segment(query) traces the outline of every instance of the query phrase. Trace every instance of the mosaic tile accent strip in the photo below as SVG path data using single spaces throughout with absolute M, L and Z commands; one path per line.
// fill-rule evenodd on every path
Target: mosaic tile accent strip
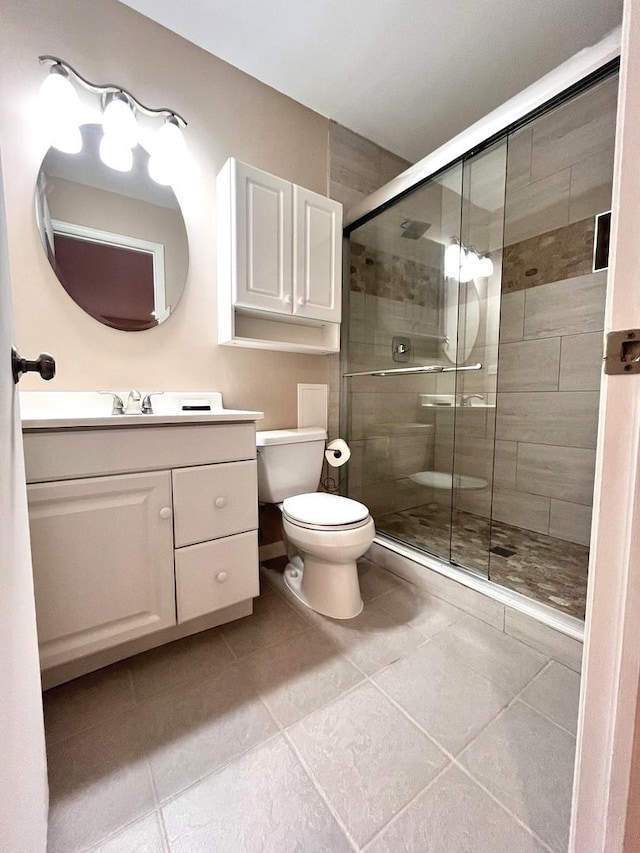
M 440 306 L 442 279 L 441 267 L 427 265 L 415 260 L 408 259 L 373 248 L 367 247 L 360 243 L 352 242 L 350 247 L 351 255 L 351 291 L 358 292 L 416 305 L 430 307 L 437 311 Z
M 592 271 L 595 219 L 591 217 L 542 234 L 505 247 L 503 253 L 502 292 L 512 292 L 524 290 L 544 284 L 587 274 Z
M 482 518 L 467 512 L 451 511 L 449 507 L 431 503 L 375 518 L 377 530 L 403 540 L 421 549 L 440 556 L 449 554 L 449 547 L 456 562 L 484 574 L 488 573 L 492 581 L 583 620 L 585 611 L 589 548 L 503 523 Z M 498 550 L 513 552 L 511 556 L 499 556 Z M 490 545 L 493 553 L 487 553 Z

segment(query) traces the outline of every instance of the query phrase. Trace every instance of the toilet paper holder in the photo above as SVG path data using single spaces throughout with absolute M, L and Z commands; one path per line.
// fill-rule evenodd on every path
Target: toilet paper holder
M 338 438 L 328 443 L 325 450 L 325 457 L 329 465 L 333 467 L 339 467 L 345 464 L 349 459 L 351 455 L 351 451 L 346 442 L 342 439 Z

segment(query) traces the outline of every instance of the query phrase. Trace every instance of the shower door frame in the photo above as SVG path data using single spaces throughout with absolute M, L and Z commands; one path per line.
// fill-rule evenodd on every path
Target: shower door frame
M 395 205 L 400 199 L 432 181 L 459 163 L 463 164 L 476 155 L 490 148 L 537 117 L 566 102 L 618 71 L 620 64 L 620 31 L 616 30 L 596 45 L 579 53 L 478 122 L 398 176 L 350 210 L 344 218 L 343 245 L 343 281 L 348 282 L 350 274 L 349 239 L 351 232 Z M 383 533 L 376 535 L 374 542 L 429 569 L 433 570 L 507 605 L 572 638 L 583 642 L 585 633 L 584 621 L 501 585 L 470 569 L 407 544 Z M 348 400 L 348 356 L 349 290 L 343 286 L 343 322 L 341 326 L 340 367 L 341 375 L 341 401 Z M 347 405 L 340 405 L 340 434 L 348 434 Z

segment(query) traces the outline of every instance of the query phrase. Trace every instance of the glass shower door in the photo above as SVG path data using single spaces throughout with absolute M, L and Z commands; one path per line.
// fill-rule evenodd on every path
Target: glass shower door
M 461 238 L 463 169 L 460 163 L 400 199 L 394 205 L 350 233 L 350 279 L 346 384 L 348 419 L 347 431 L 352 454 L 348 475 L 348 494 L 368 505 L 378 530 L 447 560 L 451 557 L 452 516 L 454 505 L 454 436 L 457 408 L 458 325 L 459 285 L 457 270 L 451 276 L 452 263 L 450 245 L 459 245 Z
M 462 219 L 461 229 L 463 254 L 459 271 L 457 349 L 445 351 L 459 369 L 456 375 L 456 408 L 455 412 L 451 547 L 451 561 L 487 576 L 489 571 L 495 444 L 496 402 L 501 286 L 507 141 L 503 140 L 464 161 Z M 479 364 L 478 370 L 464 369 Z

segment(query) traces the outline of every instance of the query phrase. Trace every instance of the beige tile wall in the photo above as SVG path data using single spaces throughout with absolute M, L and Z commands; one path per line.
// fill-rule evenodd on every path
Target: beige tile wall
M 382 186 L 412 164 L 331 120 L 329 127 L 329 194 L 331 198 L 342 203 L 346 212 L 358 202 Z M 339 435 L 339 413 L 341 380 L 340 355 L 328 356 L 329 366 L 329 407 L 328 430 L 330 439 Z M 363 340 L 354 326 L 354 340 Z
M 537 120 L 509 138 L 506 204 L 508 214 L 505 225 L 504 244 L 509 246 L 585 219 L 610 208 L 616 116 L 618 77 L 614 76 Z
M 499 360 L 496 428 L 496 454 L 493 513 L 497 520 L 585 545 L 589 542 L 603 336 L 606 272 L 602 271 L 521 291 L 503 294 L 501 342 Z
M 498 520 L 584 545 L 589 544 L 607 272 L 591 273 L 594 215 L 610 208 L 618 80 L 614 76 L 524 128 L 509 140 L 506 199 L 505 240 L 498 379 L 493 515 Z

